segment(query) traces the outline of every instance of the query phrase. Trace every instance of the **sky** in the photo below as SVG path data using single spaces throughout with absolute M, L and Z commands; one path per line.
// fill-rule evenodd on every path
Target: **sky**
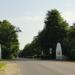
M 34 36 L 37 36 L 39 31 L 41 31 L 43 29 L 44 25 L 44 20 L 46 16 L 48 10 L 55 9 L 57 9 L 65 20 L 70 24 L 68 25 L 72 25 L 75 21 L 75 0 L 0 0 L 0 20 L 5 20 L 5 19 L 9 21 L 13 25 L 20 28 L 22 31 L 23 32 L 18 33 L 18 37 L 20 45 L 20 49 L 23 49 L 27 43 L 29 43 L 33 40 Z

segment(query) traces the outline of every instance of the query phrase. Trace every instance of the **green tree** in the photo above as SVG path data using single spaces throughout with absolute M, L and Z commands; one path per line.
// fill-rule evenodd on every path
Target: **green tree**
M 75 23 L 71 26 L 70 26 L 68 34 L 68 36 L 69 44 L 68 42 L 69 48 L 68 46 L 69 50 L 68 51 L 69 55 L 68 55 L 70 58 L 75 60 Z
M 38 42 L 39 40 L 40 45 L 42 48 L 44 52 L 44 54 L 49 55 L 49 48 L 52 48 L 53 53 L 52 51 L 53 54 L 51 55 L 55 56 L 55 51 L 57 42 L 60 42 L 63 47 L 64 41 L 64 40 L 67 36 L 67 33 L 68 23 L 65 22 L 67 21 L 64 21 L 59 12 L 55 9 L 54 10 L 48 11 L 47 15 L 44 22 L 45 22 L 45 26 L 43 30 L 39 33 L 38 38 Z
M 18 39 L 17 32 L 20 31 L 16 29 L 11 23 L 6 20 L 2 20 L 4 21 L 0 21 L 0 43 L 2 46 L 2 57 L 5 58 L 9 58 L 16 57 L 17 52 L 19 49 L 19 43 L 17 37 Z
M 23 57 L 36 56 L 40 56 L 41 54 L 41 49 L 39 45 L 37 37 L 35 37 L 31 43 L 26 45 L 22 52 L 21 53 L 22 58 Z
M 21 53 L 21 57 L 27 57 L 32 55 L 32 53 L 30 47 L 31 49 L 30 44 L 27 44 L 24 48 L 22 52 Z

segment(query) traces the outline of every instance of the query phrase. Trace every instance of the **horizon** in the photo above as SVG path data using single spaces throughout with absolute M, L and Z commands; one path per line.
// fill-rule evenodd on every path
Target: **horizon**
M 20 49 L 23 49 L 27 43 L 29 43 L 33 40 L 34 36 L 38 35 L 38 32 L 42 30 L 44 26 L 44 20 L 46 16 L 48 10 L 55 9 L 57 9 L 60 13 L 61 15 L 64 19 L 65 20 L 70 24 L 68 25 L 72 25 L 75 21 L 75 15 L 74 17 L 75 13 L 75 7 L 74 9 L 75 4 L 75 1 L 73 0 L 69 1 L 71 0 L 56 1 L 52 0 L 48 1 L 50 0 L 46 0 L 42 1 L 44 0 L 39 1 L 41 0 L 36 1 L 32 0 L 31 1 L 27 0 L 23 0 L 19 1 L 19 0 L 14 1 L 16 0 L 10 1 L 11 0 L 3 1 L 5 0 L 1 1 L 0 6 L 1 12 L 0 16 L 0 20 L 4 20 L 4 19 L 8 20 L 12 24 L 20 28 L 22 31 L 23 32 L 19 33 L 19 37 L 18 37 L 20 44 Z

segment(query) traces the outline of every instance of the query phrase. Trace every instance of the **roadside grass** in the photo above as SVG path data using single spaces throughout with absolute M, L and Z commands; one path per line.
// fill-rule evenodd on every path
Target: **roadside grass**
M 6 65 L 5 63 L 0 63 L 0 71 L 4 70 Z

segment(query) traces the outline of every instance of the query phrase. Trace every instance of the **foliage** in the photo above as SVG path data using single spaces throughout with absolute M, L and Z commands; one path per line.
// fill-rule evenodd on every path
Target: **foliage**
M 6 20 L 4 20 L 0 22 L 0 42 L 2 46 L 2 57 L 5 58 L 11 58 L 15 56 L 16 56 L 17 52 L 19 49 L 19 45 L 17 37 L 18 37 L 16 32 L 18 32 L 14 26 L 12 25 L 11 24 L 11 23 Z
M 27 44 L 21 53 L 21 55 L 19 56 L 24 57 L 29 57 L 36 56 L 40 56 L 41 54 L 41 49 L 38 43 L 38 41 L 37 37 L 35 37 L 31 44 Z
M 43 30 L 39 33 L 38 37 L 40 45 L 43 49 L 45 54 L 48 55 L 49 55 L 49 48 L 52 48 L 53 50 L 53 55 L 55 55 L 55 50 L 57 42 L 60 42 L 62 45 L 63 47 L 64 40 L 67 35 L 67 31 L 68 23 L 65 22 L 67 21 L 64 21 L 59 12 L 55 9 L 54 10 L 48 11 L 45 21 L 45 26 Z
M 69 54 L 69 56 L 73 59 L 75 59 L 75 24 L 71 25 L 73 26 L 70 26 L 68 35 L 69 45 L 68 43 L 69 47 L 67 47 L 71 50 L 68 50 Z
M 28 56 L 36 56 L 34 55 L 39 56 L 42 54 L 42 51 L 44 56 L 49 56 L 47 57 L 52 56 L 51 58 L 54 58 L 55 57 L 55 53 L 56 47 L 57 42 L 60 42 L 62 47 L 63 53 L 66 57 L 67 56 L 72 59 L 75 59 L 75 24 L 71 25 L 73 26 L 68 26 L 68 24 L 61 16 L 58 10 L 54 9 L 50 11 L 49 10 L 46 16 L 45 21 L 44 20 L 45 25 L 42 31 L 38 33 L 38 34 L 29 45 L 28 43 L 23 50 L 22 52 L 21 50 L 21 55 L 25 57 Z M 50 54 L 49 49 L 52 48 L 52 54 Z

